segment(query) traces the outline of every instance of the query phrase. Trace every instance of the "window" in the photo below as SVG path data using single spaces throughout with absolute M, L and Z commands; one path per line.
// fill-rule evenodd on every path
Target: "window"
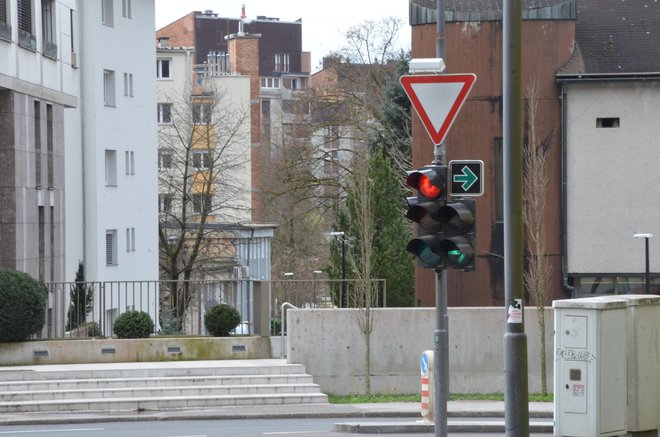
M 135 174 L 134 165 L 134 152 L 132 151 L 125 151 L 125 165 L 126 175 L 133 175 Z
M 171 79 L 171 75 L 170 68 L 171 60 L 169 59 L 157 59 L 157 78 L 160 79 Z
M 113 26 L 114 24 L 114 20 L 113 13 L 114 15 L 113 4 L 114 0 L 102 0 L 102 22 L 104 25 Z
M 115 106 L 115 75 L 114 71 L 104 70 L 103 74 L 104 96 L 104 104 L 107 106 Z
M 35 156 L 35 181 L 36 187 L 41 187 L 41 178 L 42 150 L 41 127 L 41 109 L 39 101 L 35 100 L 34 103 L 34 134 Z
M 133 74 L 128 73 L 124 73 L 124 96 L 131 97 L 133 97 Z
M 279 89 L 280 87 L 280 78 L 272 77 L 261 77 L 261 87 L 264 88 L 275 89 Z
M 159 124 L 172 124 L 172 103 L 158 103 L 157 108 L 157 119 Z
M 135 228 L 126 228 L 126 251 L 129 252 L 134 252 L 135 250 Z
M 32 50 L 36 50 L 36 40 L 33 29 L 33 13 L 32 0 L 18 0 L 17 5 L 18 27 L 19 45 Z
M 619 128 L 620 126 L 620 118 L 618 117 L 609 117 L 607 118 L 597 118 L 597 128 Z
M 53 59 L 57 59 L 57 45 L 55 42 L 55 11 L 54 13 L 55 4 L 54 0 L 41 0 L 42 16 L 42 36 L 43 46 L 42 50 L 44 55 Z
M 106 265 L 117 265 L 117 230 L 106 230 Z
M 159 170 L 160 169 L 168 169 L 172 167 L 172 153 L 171 151 L 166 149 L 161 149 L 163 150 L 159 150 L 158 159 Z
M 159 197 L 159 213 L 171 213 L 172 201 L 172 195 L 168 194 L 160 194 Z
M 47 158 L 47 182 L 50 189 L 54 188 L 54 159 L 53 116 L 53 106 L 50 104 L 46 104 L 46 136 Z
M 122 16 L 126 18 L 132 18 L 132 9 L 131 0 L 122 0 Z
M 207 150 L 195 150 L 192 152 L 193 164 L 194 169 L 206 169 L 210 168 L 212 164 L 211 159 L 211 153 Z
M 274 71 L 279 72 L 289 72 L 289 53 L 275 53 L 274 56 Z
M 212 110 L 211 104 L 207 102 L 193 102 L 193 124 L 210 124 L 212 120 L 211 114 Z
M 105 149 L 105 182 L 106 186 L 117 186 L 117 166 L 116 151 Z
M 0 0 L 0 38 L 11 41 L 11 28 L 9 16 L 8 0 Z
M 494 198 L 495 204 L 495 218 L 496 222 L 503 222 L 504 218 L 504 176 L 503 139 L 500 137 L 495 137 L 492 142 L 493 148 L 493 159 L 495 167 L 494 170 L 494 182 L 495 194 Z
M 335 149 L 339 147 L 339 127 L 336 125 L 329 125 L 324 127 L 323 128 L 323 144 L 325 148 L 330 148 Z
M 192 196 L 193 206 L 193 212 L 196 214 L 210 214 L 212 210 L 212 200 L 211 196 L 208 196 L 204 194 L 196 194 Z

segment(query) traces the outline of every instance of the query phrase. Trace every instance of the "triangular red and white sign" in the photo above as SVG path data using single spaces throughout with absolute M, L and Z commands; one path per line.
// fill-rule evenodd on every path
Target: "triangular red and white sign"
M 435 145 L 442 143 L 457 114 L 461 108 L 468 94 L 476 80 L 476 75 L 471 73 L 465 74 L 419 75 L 407 75 L 400 78 L 401 83 L 412 104 Z

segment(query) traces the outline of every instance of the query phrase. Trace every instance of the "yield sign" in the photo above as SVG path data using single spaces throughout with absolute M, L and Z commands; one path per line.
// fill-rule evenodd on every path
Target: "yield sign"
M 429 75 L 407 75 L 400 78 L 401 83 L 412 104 L 435 145 L 442 143 L 457 114 L 461 108 L 476 79 L 476 75 L 471 73 L 465 74 Z

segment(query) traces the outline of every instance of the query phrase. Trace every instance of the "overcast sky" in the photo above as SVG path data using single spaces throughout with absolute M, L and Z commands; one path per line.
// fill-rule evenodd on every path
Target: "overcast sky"
M 195 10 L 203 11 L 210 9 L 222 17 L 239 18 L 241 13 L 241 5 L 245 3 L 248 19 L 260 16 L 276 17 L 283 21 L 295 21 L 302 17 L 302 34 L 303 50 L 312 52 L 312 70 L 316 70 L 316 66 L 323 56 L 342 47 L 344 40 L 343 33 L 347 28 L 366 20 L 377 20 L 381 18 L 393 16 L 401 17 L 404 23 L 397 46 L 406 49 L 410 49 L 410 28 L 408 24 L 408 0 L 272 0 L 155 0 L 156 16 L 156 29 L 160 28 Z

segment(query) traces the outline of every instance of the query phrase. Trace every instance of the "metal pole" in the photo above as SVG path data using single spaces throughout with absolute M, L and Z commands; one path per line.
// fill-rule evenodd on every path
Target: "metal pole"
M 504 155 L 504 244 L 505 302 L 507 313 L 507 321 L 504 339 L 505 401 L 505 419 L 506 437 L 529 437 L 529 416 L 527 366 L 527 339 L 524 331 L 523 236 L 522 201 L 523 148 L 522 125 L 522 0 L 504 0 L 503 31 L 503 129 Z
M 346 265 L 345 242 L 346 237 L 344 233 L 341 238 L 342 238 L 342 280 L 340 302 L 340 307 L 347 308 L 348 306 L 348 302 L 346 284 Z
M 449 394 L 449 368 L 448 345 L 448 321 L 447 310 L 448 306 L 447 289 L 447 275 L 442 275 L 442 269 L 437 269 L 436 274 L 435 296 L 436 306 L 436 327 L 434 333 L 434 370 L 435 374 L 434 387 L 435 420 L 434 427 L 435 437 L 447 437 L 447 405 Z M 446 55 L 445 20 L 445 0 L 436 0 L 436 57 L 444 59 Z M 436 162 L 442 164 L 446 163 L 446 145 L 444 142 L 436 146 L 434 153 Z
M 650 273 L 649 252 L 649 237 L 645 237 L 645 294 L 650 294 Z
M 435 437 L 447 437 L 447 405 L 449 394 L 448 386 L 449 382 L 448 341 L 447 293 L 445 285 L 446 278 L 443 278 L 442 269 L 437 269 L 436 274 L 436 328 L 434 332 L 434 371 L 435 375 L 434 382 L 435 423 L 434 425 Z

